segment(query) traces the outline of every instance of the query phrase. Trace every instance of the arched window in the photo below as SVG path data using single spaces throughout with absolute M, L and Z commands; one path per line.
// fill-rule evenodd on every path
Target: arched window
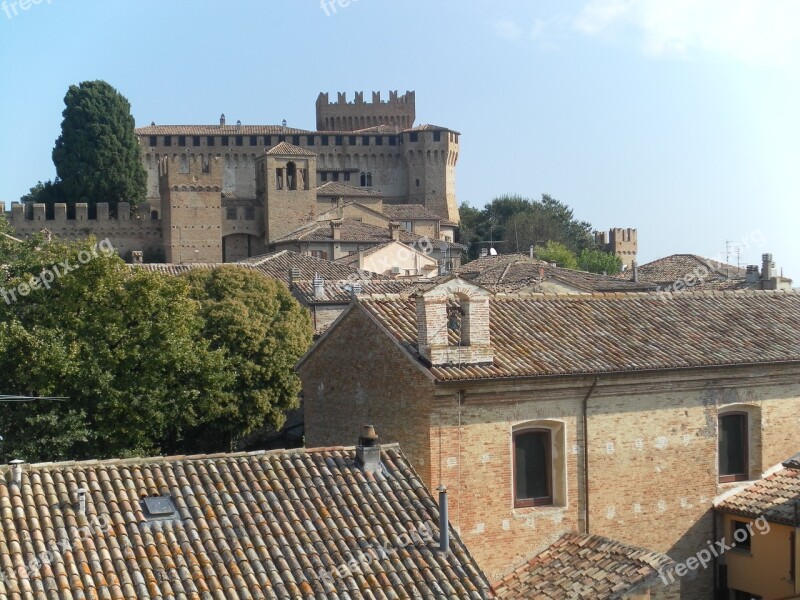
M 296 166 L 294 162 L 289 162 L 287 165 L 287 186 L 289 190 L 297 190 Z
M 748 435 L 749 429 L 749 420 L 747 412 L 729 412 L 718 415 L 718 434 L 719 482 L 722 483 L 749 480 L 749 464 L 750 460 Z
M 552 431 L 547 428 L 531 428 L 513 432 L 513 473 L 514 507 L 523 507 L 553 505 Z

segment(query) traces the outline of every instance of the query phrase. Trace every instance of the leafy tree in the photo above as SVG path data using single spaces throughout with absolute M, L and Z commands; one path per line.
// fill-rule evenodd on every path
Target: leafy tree
M 600 274 L 605 273 L 609 275 L 614 275 L 620 273 L 622 269 L 622 261 L 620 257 L 610 253 L 599 250 L 589 249 L 583 249 L 578 257 L 578 267 L 582 270 Z
M 28 194 L 23 195 L 19 200 L 23 202 L 42 203 L 49 205 L 61 202 L 66 202 L 60 182 L 56 177 L 56 181 L 47 181 L 43 183 L 40 180 L 35 186 L 31 188 Z
M 119 201 L 128 201 L 135 205 L 143 200 L 146 194 L 146 174 L 141 163 L 139 144 L 135 132 L 135 125 L 128 100 L 109 84 L 103 81 L 88 81 L 70 87 L 64 99 L 66 107 L 63 112 L 62 131 L 56 142 L 52 155 L 64 196 L 71 203 L 86 202 L 93 206 L 100 202 L 108 202 L 114 211 Z
M 65 402 L 0 403 L 0 434 L 5 438 L 4 459 L 51 460 L 182 452 L 189 448 L 210 451 L 229 450 L 229 441 L 265 422 L 280 425 L 283 411 L 293 406 L 299 388 L 292 364 L 310 345 L 310 318 L 279 283 L 247 271 L 204 272 L 184 279 L 131 268 L 104 245 L 96 246 L 93 240 L 69 243 L 45 242 L 39 235 L 21 242 L 0 236 L 0 392 L 36 396 L 64 396 Z M 0 234 L 8 231 L 7 223 L 0 216 Z M 32 276 L 48 284 L 31 285 Z
M 286 288 L 276 280 L 266 278 L 256 272 L 232 266 L 210 270 L 194 270 L 184 276 L 191 288 L 191 296 L 199 302 L 204 320 L 204 337 L 209 340 L 212 349 L 222 351 L 225 358 L 225 370 L 234 376 L 218 399 L 219 416 L 196 432 L 195 439 L 214 440 L 217 447 L 231 448 L 236 437 L 245 435 L 266 424 L 277 429 L 283 425 L 286 411 L 297 408 L 300 382 L 292 367 L 312 343 L 313 329 L 309 314 L 298 304 Z
M 577 259 L 574 253 L 562 243 L 550 241 L 544 246 L 540 246 L 535 249 L 535 255 L 538 259 L 557 264 L 557 266 L 569 269 L 576 269 L 578 265 Z

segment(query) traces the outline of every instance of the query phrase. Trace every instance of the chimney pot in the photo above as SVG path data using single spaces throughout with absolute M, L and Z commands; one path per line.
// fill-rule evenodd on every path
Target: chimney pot
M 398 241 L 400 237 L 400 223 L 396 222 L 390 222 L 389 227 L 390 237 L 392 241 Z
M 22 476 L 22 465 L 25 461 L 18 459 L 10 461 L 11 469 L 12 483 L 18 486 L 22 485 L 21 484 Z
M 224 126 L 225 124 L 225 116 L 223 112 L 220 117 L 220 126 Z
M 636 261 L 632 261 L 631 265 L 632 269 L 632 281 L 637 283 L 639 282 L 638 269 L 638 265 Z
M 356 463 L 367 472 L 374 473 L 378 471 L 380 467 L 380 463 L 381 449 L 378 436 L 373 425 L 363 425 L 362 432 L 356 450 Z
M 325 296 L 324 279 L 318 274 L 316 274 L 313 280 L 314 298 L 320 300 L 324 300 Z
M 444 485 L 440 485 L 438 489 L 439 491 L 439 518 L 440 538 L 439 551 L 445 553 L 449 551 L 449 517 L 447 489 Z
M 336 220 L 330 221 L 332 240 L 341 240 L 341 229 L 342 221 Z
M 79 509 L 79 514 L 86 515 L 86 489 L 82 487 L 77 489 L 77 493 Z

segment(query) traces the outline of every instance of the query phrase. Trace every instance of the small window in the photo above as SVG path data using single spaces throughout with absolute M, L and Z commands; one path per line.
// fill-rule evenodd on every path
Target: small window
M 258 145 L 257 141 L 258 137 L 256 136 L 249 136 L 249 145 L 252 146 L 256 146 Z
M 150 144 L 149 145 L 153 147 L 156 146 L 157 146 L 157 136 L 149 136 L 149 140 Z
M 180 147 L 186 146 L 186 136 L 180 135 L 182 136 L 178 136 L 178 146 L 182 146 Z
M 395 136 L 390 136 L 389 139 L 389 145 L 392 146 L 398 145 L 397 144 L 397 137 Z
M 372 187 L 373 183 L 372 178 L 372 174 L 371 172 L 367 172 L 366 177 L 366 186 L 368 187 Z
M 549 429 L 534 429 L 521 431 L 513 435 L 514 455 L 514 499 L 515 507 L 523 507 L 549 505 L 553 504 L 551 450 L 552 446 L 551 433 Z
M 329 140 L 328 136 L 324 135 L 322 136 L 321 137 L 321 145 L 323 146 L 327 146 L 329 141 Z
M 307 135 L 307 145 L 312 146 L 315 144 L 315 136 L 313 136 L 309 135 L 308 137 Z
M 333 172 L 332 175 L 332 179 L 334 182 L 338 182 L 339 180 L 339 173 L 337 172 Z
M 151 220 L 158 220 L 159 218 L 158 210 L 151 210 L 150 212 L 150 216 Z
M 320 179 L 322 182 L 326 182 L 327 180 L 327 172 L 320 172 Z
M 752 526 L 747 522 L 732 520 L 731 523 L 731 534 L 732 544 L 735 544 L 735 549 L 742 551 L 751 551 L 751 531 Z
M 229 220 L 237 220 L 237 208 L 235 207 L 229 207 L 227 208 L 226 209 L 226 219 Z
M 434 132 L 433 133 L 433 141 L 437 142 L 441 141 L 441 132 L 437 131 L 436 131 Z
M 365 187 L 366 185 L 366 173 L 362 172 L 360 175 L 360 185 L 361 187 Z
M 349 182 L 351 179 L 350 175 L 351 176 L 350 172 L 345 172 L 343 176 L 343 178 L 345 182 Z
M 420 180 L 418 179 L 416 179 L 415 182 L 416 187 L 419 187 L 420 185 Z
M 222 136 L 221 139 L 221 145 L 224 146 L 228 146 L 229 144 L 229 137 L 227 136 Z
M 328 253 L 324 251 L 316 250 L 312 250 L 314 251 L 310 251 L 310 256 L 320 259 L 327 260 L 328 257 Z
M 278 141 L 279 143 L 284 142 L 286 141 L 286 137 L 285 135 L 282 135 L 278 136 Z
M 172 140 L 171 136 L 164 136 L 163 141 L 164 146 L 171 146 L 172 144 Z
M 719 482 L 723 483 L 748 480 L 749 476 L 748 435 L 748 424 L 747 413 L 729 413 L 719 416 L 718 423 L 719 471 Z
M 171 497 L 168 495 L 162 496 L 147 497 L 143 498 L 140 504 L 144 517 L 149 521 L 156 520 L 163 520 L 175 518 L 178 514 L 177 509 Z
M 369 146 L 370 144 L 370 137 L 365 135 L 366 136 L 362 136 L 362 146 Z
M 215 144 L 215 137 L 213 136 L 207 136 L 206 138 L 206 142 L 207 146 L 214 146 Z
M 293 136 L 292 137 L 292 144 L 294 145 L 298 145 L 302 142 L 300 142 L 300 136 L 296 135 L 295 135 Z
M 356 136 L 349 136 L 349 140 L 348 141 L 350 145 L 356 145 Z
M 417 142 L 418 140 L 418 132 L 414 132 L 410 133 L 410 142 Z
M 238 135 L 236 136 L 235 137 L 235 145 L 238 146 L 243 146 L 243 136 L 239 135 Z
M 272 143 L 271 142 L 271 136 L 264 136 L 264 145 L 267 147 L 271 147 Z
M 379 146 L 383 145 L 383 137 L 381 136 L 376 136 L 375 139 L 375 145 Z
M 192 145 L 196 147 L 199 147 L 200 145 L 200 136 L 193 136 L 192 139 Z
M 244 220 L 251 221 L 255 220 L 255 208 L 253 207 L 245 207 L 244 212 Z
M 413 232 L 413 222 L 411 221 L 404 221 L 402 222 L 401 223 L 401 228 L 408 232 Z
M 282 190 L 283 188 L 283 169 L 281 168 L 277 168 L 276 171 L 276 189 L 278 190 Z
M 335 145 L 342 145 L 343 143 L 343 136 L 339 135 L 338 135 L 336 136 L 335 137 Z

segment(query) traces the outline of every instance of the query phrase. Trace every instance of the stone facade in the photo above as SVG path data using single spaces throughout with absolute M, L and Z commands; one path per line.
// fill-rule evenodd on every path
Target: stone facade
M 372 103 L 364 102 L 363 92 L 356 92 L 354 102 L 347 103 L 346 93 L 340 92 L 335 103 L 329 101 L 329 94 L 320 92 L 316 103 L 317 127 L 318 131 L 354 131 L 382 125 L 396 126 L 402 129 L 412 128 L 415 120 L 415 91 L 408 91 L 400 97 L 397 91 L 389 91 L 389 101 L 381 101 L 380 92 L 372 92 Z
M 621 258 L 624 269 L 631 269 L 636 262 L 636 258 L 638 250 L 637 230 L 629 228 L 613 228 L 606 232 L 595 232 L 595 237 L 598 243 L 608 252 L 615 254 Z

